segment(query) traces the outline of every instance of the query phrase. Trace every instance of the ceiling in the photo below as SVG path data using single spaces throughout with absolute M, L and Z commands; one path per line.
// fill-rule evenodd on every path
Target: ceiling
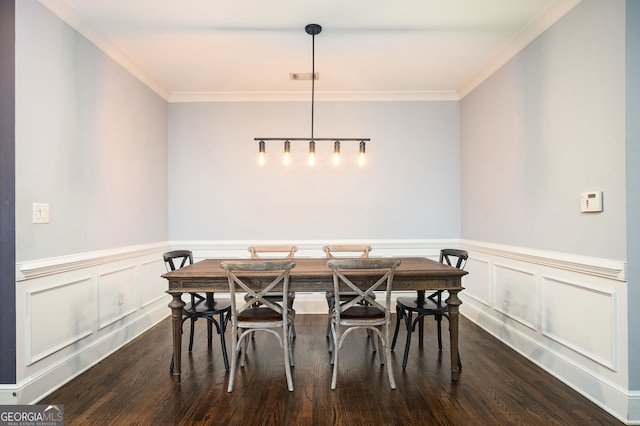
M 303 28 L 310 23 L 318 23 L 324 29 L 315 38 L 315 68 L 320 77 L 315 85 L 316 99 L 357 100 L 411 100 L 460 99 L 577 4 L 580 0 L 247 0 L 241 1 L 205 0 L 38 0 L 103 50 L 167 101 L 308 100 L 312 82 L 290 80 L 289 73 L 312 73 L 312 38 Z

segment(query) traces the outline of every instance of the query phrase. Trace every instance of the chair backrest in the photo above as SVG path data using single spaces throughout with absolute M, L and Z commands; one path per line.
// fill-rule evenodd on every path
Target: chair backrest
M 351 300 L 335 305 L 336 312 L 339 320 L 340 313 L 354 306 L 365 303 L 366 305 L 373 306 L 383 311 L 388 315 L 390 311 L 391 292 L 394 274 L 400 264 L 400 260 L 389 258 L 379 258 L 375 259 L 333 259 L 328 261 L 327 266 L 333 270 L 334 291 L 336 300 L 340 300 L 340 293 L 356 293 Z M 373 292 L 377 290 L 386 290 L 385 307 L 377 301 Z M 361 289 L 358 284 L 362 285 L 362 281 L 368 283 L 367 289 Z
M 369 252 L 373 249 L 368 245 L 343 245 L 327 245 L 322 248 L 325 253 L 327 258 L 334 259 L 336 258 L 336 254 L 340 253 L 340 257 L 346 257 L 369 258 Z
M 298 249 L 298 247 L 293 245 L 255 245 L 248 248 L 252 259 L 274 258 L 289 259 L 293 259 L 295 253 Z
M 289 278 L 291 269 L 295 266 L 295 262 L 288 260 L 240 260 L 236 261 L 225 261 L 220 264 L 227 274 L 231 298 L 232 312 L 235 315 L 239 314 L 247 309 L 260 305 L 264 305 L 277 312 L 285 314 L 288 304 L 288 298 Z M 256 273 L 273 275 L 272 281 L 266 286 L 261 285 L 259 290 L 252 288 L 251 281 L 255 279 Z M 283 297 L 283 301 L 282 305 L 270 299 L 265 297 L 268 292 L 273 292 L 273 289 L 282 283 L 282 288 L 277 289 L 278 294 L 282 292 Z M 238 308 L 236 305 L 236 290 L 242 292 L 246 292 L 248 297 L 244 299 L 245 304 Z
M 163 254 L 163 259 L 166 267 L 168 271 L 173 271 L 189 265 L 193 264 L 193 256 L 191 250 L 173 250 L 175 251 L 170 251 Z M 180 265 L 176 269 L 176 264 Z
M 464 270 L 466 263 L 468 259 L 468 252 L 464 250 L 454 249 L 442 249 L 440 253 L 440 257 L 439 259 L 440 263 L 445 263 L 458 269 Z

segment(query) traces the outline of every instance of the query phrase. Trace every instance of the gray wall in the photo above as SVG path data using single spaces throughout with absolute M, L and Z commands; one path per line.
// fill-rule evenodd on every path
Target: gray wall
M 624 0 L 607 1 L 585 0 L 475 90 L 461 101 L 462 237 L 468 239 L 620 260 L 626 259 L 625 193 L 625 57 Z M 579 210 L 579 193 L 594 190 L 604 191 L 604 212 L 599 214 L 581 214 Z
M 342 145 L 342 164 L 337 168 L 330 164 L 333 142 L 317 142 L 318 164 L 312 169 L 306 164 L 307 142 L 292 142 L 293 164 L 286 168 L 281 164 L 283 147 L 282 142 L 266 142 L 268 164 L 262 167 L 257 164 L 258 144 L 253 137 L 308 137 L 310 133 L 310 102 L 274 103 L 207 103 L 171 104 L 169 110 L 170 240 L 182 240 L 357 239 L 459 238 L 459 111 L 457 102 L 388 102 L 372 103 L 350 102 L 316 102 L 315 137 L 371 137 L 367 147 L 367 165 L 361 169 L 355 164 L 359 144 L 349 141 Z
M 150 90 L 36 1 L 19 1 L 16 5 L 17 24 L 16 33 L 16 209 L 17 261 L 64 255 L 166 240 L 168 227 L 167 206 L 167 103 Z M 50 224 L 32 225 L 32 202 L 50 203 Z
M 627 196 L 627 252 L 628 256 L 629 344 L 629 360 L 640 360 L 640 311 L 637 307 L 640 296 L 640 3 L 636 0 L 626 0 L 626 83 L 627 87 L 626 106 L 626 132 L 627 144 L 626 148 Z M 640 362 L 630 362 L 630 378 L 629 389 L 640 390 Z M 640 418 L 640 413 L 636 413 L 634 418 Z

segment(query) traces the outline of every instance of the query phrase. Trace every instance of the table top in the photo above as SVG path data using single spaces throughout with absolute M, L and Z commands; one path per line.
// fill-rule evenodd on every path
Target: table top
M 393 290 L 462 290 L 461 279 L 467 272 L 426 258 L 416 257 L 398 257 L 401 263 L 394 275 Z M 225 272 L 219 265 L 225 260 L 231 261 L 248 259 L 207 259 L 183 268 L 163 274 L 162 277 L 168 280 L 170 293 L 216 291 L 228 291 L 228 280 Z M 333 289 L 332 272 L 327 263 L 329 259 L 325 258 L 296 258 L 291 260 L 297 263 L 290 273 L 290 287 L 292 291 L 325 291 Z M 357 273 L 363 279 L 367 279 L 367 271 Z M 255 285 L 259 286 L 258 278 Z

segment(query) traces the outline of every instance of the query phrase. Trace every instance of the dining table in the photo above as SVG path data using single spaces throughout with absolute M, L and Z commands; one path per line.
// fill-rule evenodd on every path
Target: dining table
M 395 257 L 401 262 L 394 275 L 392 287 L 393 291 L 409 291 L 413 290 L 418 292 L 443 290 L 449 293 L 445 301 L 448 306 L 449 323 L 451 380 L 458 381 L 460 374 L 458 363 L 458 341 L 459 305 L 462 303 L 457 294 L 464 289 L 461 284 L 462 277 L 468 272 L 424 257 Z M 168 293 L 173 297 L 168 306 L 171 310 L 174 366 L 173 373 L 179 383 L 181 379 L 182 321 L 184 302 L 181 297 L 183 293 L 229 292 L 229 284 L 226 272 L 219 266 L 223 261 L 236 259 L 205 259 L 183 268 L 168 272 L 162 275 L 168 282 Z M 290 274 L 289 290 L 296 292 L 316 292 L 333 291 L 333 272 L 327 265 L 328 259 L 324 258 L 294 258 L 295 265 Z M 273 273 L 253 273 L 248 281 L 254 289 L 259 290 L 269 284 L 273 278 Z M 375 276 L 375 272 L 362 271 L 354 280 L 354 284 L 367 288 L 368 281 Z

